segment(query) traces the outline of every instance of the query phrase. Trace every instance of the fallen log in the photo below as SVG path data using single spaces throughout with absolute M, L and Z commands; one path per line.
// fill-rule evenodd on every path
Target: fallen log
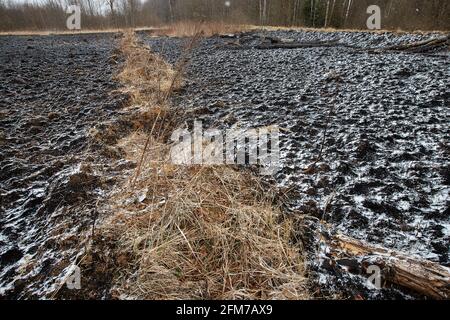
M 450 269 L 436 263 L 393 250 L 384 248 L 366 243 L 362 241 L 342 235 L 335 235 L 332 240 L 330 246 L 332 257 L 336 260 L 349 258 L 358 261 L 363 271 L 367 272 L 370 266 L 377 266 L 383 271 L 381 273 L 383 281 L 395 284 L 409 289 L 420 294 L 436 299 L 450 299 Z
M 415 53 L 427 52 L 433 50 L 441 48 L 448 47 L 450 43 L 450 35 L 448 36 L 428 39 L 423 41 L 416 42 L 397 45 L 385 47 L 377 50 L 386 51 L 403 51 Z
M 338 43 L 339 39 L 336 40 L 326 41 L 299 42 L 281 42 L 271 41 L 271 43 L 265 43 L 255 46 L 256 49 L 264 50 L 275 49 L 296 49 L 301 48 L 324 47 L 329 47 L 336 46 L 340 45 Z
M 446 41 L 437 41 L 437 40 L 424 45 L 418 47 L 412 48 L 406 50 L 407 52 L 416 53 L 424 53 L 432 51 L 436 51 L 441 50 L 448 49 L 449 45 Z

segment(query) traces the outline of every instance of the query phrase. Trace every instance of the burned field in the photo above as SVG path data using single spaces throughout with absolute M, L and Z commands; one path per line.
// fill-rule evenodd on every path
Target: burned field
M 183 111 L 177 125 L 190 127 L 194 121 L 202 121 L 204 129 L 256 128 L 266 126 L 278 126 L 281 131 L 281 163 L 271 182 L 276 184 L 287 216 L 304 217 L 297 231 L 308 257 L 311 285 L 318 297 L 362 298 L 421 297 L 402 290 L 369 290 L 364 283 L 364 279 L 341 271 L 356 262 L 347 260 L 341 269 L 332 264 L 328 246 L 319 239 L 341 234 L 449 267 L 450 219 L 449 213 L 450 151 L 449 106 L 450 94 L 448 41 L 406 50 L 398 44 L 426 41 L 441 34 L 411 34 L 301 31 L 266 31 L 203 38 L 186 57 L 182 55 L 187 39 L 168 37 L 152 37 L 144 32 L 139 34 L 139 40 L 176 67 L 181 57 L 189 59 L 182 87 L 170 99 L 173 106 Z M 120 34 L 92 34 L 71 36 L 0 36 L 0 298 L 54 298 L 70 266 L 82 255 L 96 222 L 110 213 L 104 206 L 118 182 L 133 174 L 137 163 L 126 159 L 125 153 L 117 144 L 118 140 L 136 131 L 149 132 L 152 124 L 125 108 L 130 99 L 123 91 L 116 77 L 124 63 L 118 49 Z M 95 297 L 110 298 L 106 285 Z M 294 43 L 308 43 L 304 47 L 288 48 Z
M 111 187 L 116 174 L 124 168 L 124 160 L 111 161 L 115 154 L 103 144 L 96 143 L 95 136 L 96 129 L 118 119 L 118 112 L 128 98 L 116 90 L 120 87 L 113 78 L 120 65 L 113 59 L 117 40 L 111 35 L 61 36 L 0 37 L 0 203 L 1 208 L 0 219 L 0 296 L 11 298 L 43 297 L 55 289 L 56 280 L 80 253 L 86 230 L 91 228 L 96 215 L 96 203 L 104 197 L 104 191 Z
M 253 128 L 276 125 L 282 129 L 281 149 L 282 157 L 281 168 L 275 176 L 277 183 L 284 191 L 288 211 L 295 215 L 311 215 L 325 222 L 331 234 L 339 233 L 430 260 L 449 267 L 450 220 L 449 211 L 449 126 L 450 76 L 448 46 L 425 52 L 411 52 L 386 50 L 382 48 L 401 48 L 400 44 L 424 41 L 440 35 L 379 34 L 347 32 L 284 32 L 276 31 L 257 35 L 247 34 L 225 38 L 214 37 L 204 40 L 192 54 L 187 74 L 187 86 L 176 98 L 176 103 L 186 108 L 188 116 L 185 121 L 201 120 L 205 128 Z M 151 38 L 141 34 L 142 39 L 171 62 L 176 62 L 182 51 L 183 39 Z M 283 48 L 264 50 L 275 39 L 287 39 L 286 42 L 332 43 L 326 47 L 316 46 L 295 49 Z M 327 248 L 321 248 L 313 259 L 319 273 L 336 272 L 329 264 Z M 330 280 L 348 288 L 348 281 L 338 276 Z M 347 295 L 356 297 L 361 291 L 349 289 Z M 319 274 L 318 281 L 327 282 L 326 278 Z M 308 243 L 316 247 L 317 242 Z

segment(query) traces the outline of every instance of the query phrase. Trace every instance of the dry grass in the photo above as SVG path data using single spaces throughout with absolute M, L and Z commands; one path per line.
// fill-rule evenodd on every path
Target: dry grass
M 239 171 L 228 166 L 176 166 L 171 163 L 169 157 L 170 145 L 166 144 L 160 133 L 163 128 L 151 125 L 150 132 L 137 132 L 119 141 L 118 146 L 125 151 L 129 159 L 140 163 L 137 176 L 131 179 L 115 192 L 110 201 L 111 217 L 97 230 L 98 238 L 114 240 L 114 252 L 101 260 L 116 260 L 105 264 L 114 266 L 114 290 L 121 297 L 149 299 L 301 299 L 309 298 L 305 288 L 304 263 L 301 249 L 293 244 L 292 220 L 286 218 L 274 203 L 275 192 L 262 187 L 260 180 L 247 172 Z M 126 34 L 122 46 L 122 50 L 126 58 L 125 68 L 119 76 L 133 93 L 133 103 L 140 104 L 146 101 L 146 108 L 167 111 L 171 110 L 167 100 L 161 100 L 179 73 L 147 49 L 138 45 L 132 34 Z M 87 257 L 85 261 L 91 261 L 93 257 Z
M 215 35 L 231 33 L 245 31 L 246 27 L 242 25 L 236 25 L 228 24 L 221 22 L 201 22 L 185 21 L 183 22 L 177 22 L 167 26 L 159 30 L 156 30 L 154 34 L 159 35 L 163 35 L 181 37 L 191 37 L 198 34 L 207 37 Z
M 247 30 L 256 30 L 260 29 L 270 31 L 275 31 L 279 30 L 284 31 L 290 30 L 301 31 L 328 32 L 326 33 L 345 32 L 356 32 L 377 33 L 381 33 L 381 34 L 385 33 L 408 34 L 422 34 L 424 35 L 434 33 L 445 34 L 449 32 L 440 30 L 442 31 L 437 30 L 431 31 L 426 31 L 420 30 L 408 31 L 399 29 L 395 30 L 382 29 L 378 30 L 360 29 L 346 29 L 344 28 L 340 29 L 328 27 L 329 28 L 322 28 L 300 27 L 294 26 L 290 27 L 284 26 L 262 26 L 264 27 L 253 25 L 246 26 L 242 26 Z
M 228 24 L 221 22 L 202 22 L 184 21 L 160 27 L 144 27 L 132 29 L 135 31 L 145 31 L 152 35 L 159 36 L 190 37 L 200 33 L 205 36 L 211 36 L 221 34 L 233 33 L 260 29 L 269 31 L 284 30 L 309 31 L 328 32 L 358 32 L 381 33 L 416 34 L 428 34 L 432 33 L 447 34 L 449 31 L 437 30 L 403 30 L 399 29 L 395 30 L 385 29 L 378 30 L 358 29 L 340 29 L 328 27 L 329 28 L 317 28 L 294 26 L 263 26 L 239 24 Z M 40 36 L 53 35 L 68 35 L 124 32 L 124 29 L 84 29 L 75 31 L 69 30 L 32 30 L 10 31 L 0 32 L 0 36 L 8 36 L 10 35 L 23 36 L 42 35 Z
M 151 109 L 155 108 L 155 104 L 162 105 L 171 87 L 177 87 L 181 86 L 180 78 L 175 76 L 175 72 L 170 65 L 157 55 L 152 53 L 149 48 L 137 43 L 134 33 L 129 31 L 125 33 L 121 43 L 121 51 L 125 59 L 125 64 L 122 72 L 118 75 L 118 79 L 125 85 L 132 97 L 133 104 L 145 105 Z
M 118 236 L 118 251 L 125 253 L 127 257 L 126 268 L 122 270 L 122 280 L 117 289 L 120 294 L 146 299 L 245 299 L 276 298 L 293 299 L 306 298 L 303 258 L 298 247 L 292 244 L 292 221 L 283 217 L 281 211 L 273 205 L 274 193 L 263 189 L 257 178 L 225 166 L 173 166 L 166 158 L 167 146 L 152 140 L 148 158 L 135 185 L 130 183 L 117 193 L 113 200 L 115 214 L 103 231 Z M 146 136 L 135 134 L 120 143 L 131 159 L 139 158 Z
M 122 31 L 119 29 L 87 29 L 85 30 L 30 30 L 12 31 L 8 31 L 0 32 L 0 36 L 6 36 L 10 35 L 21 36 L 29 36 L 38 35 L 42 36 L 55 35 L 71 35 L 86 34 L 109 33 L 116 33 Z
M 71 35 L 88 34 L 109 33 L 113 33 L 128 32 L 123 28 L 108 28 L 104 29 L 92 29 L 70 30 L 29 30 L 7 31 L 0 31 L 0 36 L 8 36 L 12 35 L 19 36 L 31 36 L 38 35 L 42 36 L 55 35 Z M 135 28 L 134 31 L 146 31 L 150 32 L 159 30 L 159 28 L 151 27 L 145 27 L 141 28 Z

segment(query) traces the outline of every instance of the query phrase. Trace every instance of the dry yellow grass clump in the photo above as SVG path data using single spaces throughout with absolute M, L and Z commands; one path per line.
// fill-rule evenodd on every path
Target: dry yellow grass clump
M 125 32 L 120 47 L 121 52 L 126 60 L 122 72 L 118 75 L 118 79 L 123 83 L 132 95 L 133 104 L 151 104 L 153 108 L 155 103 L 161 105 L 168 96 L 169 91 L 181 85 L 181 77 L 172 67 L 159 56 L 151 52 L 150 48 L 144 46 L 138 43 L 136 37 L 132 31 Z
M 118 250 L 132 257 L 124 271 L 128 274 L 119 285 L 118 293 L 146 299 L 211 299 L 306 298 L 303 259 L 299 249 L 292 244 L 291 221 L 282 217 L 281 211 L 272 204 L 273 193 L 264 191 L 257 178 L 224 166 L 215 167 L 201 166 L 184 167 L 174 166 L 162 159 L 149 159 L 134 186 L 128 185 L 114 197 L 116 215 L 108 223 L 108 230 L 118 237 Z M 165 154 L 161 148 L 153 147 L 152 154 L 158 157 Z M 145 137 L 133 137 L 143 142 Z M 141 152 L 131 151 L 137 155 Z M 143 144 L 131 143 L 136 146 Z
M 126 153 L 128 158 L 140 164 L 135 176 L 130 178 L 110 199 L 110 210 L 112 214 L 97 231 L 101 239 L 114 239 L 114 253 L 109 256 L 114 258 L 114 291 L 121 297 L 149 299 L 303 299 L 308 297 L 305 282 L 303 257 L 300 248 L 293 244 L 292 223 L 274 203 L 275 192 L 262 187 L 258 178 L 249 173 L 227 166 L 177 166 L 171 163 L 169 157 L 170 146 L 161 137 L 161 127 L 150 125 L 150 132 L 137 132 L 119 141 L 119 145 Z M 151 109 L 153 103 L 160 109 L 170 110 L 168 101 L 157 98 L 168 94 L 179 73 L 149 50 L 137 45 L 133 34 L 126 34 L 121 47 L 126 58 L 125 68 L 119 76 L 134 94 L 132 103 L 146 102 L 146 107 Z

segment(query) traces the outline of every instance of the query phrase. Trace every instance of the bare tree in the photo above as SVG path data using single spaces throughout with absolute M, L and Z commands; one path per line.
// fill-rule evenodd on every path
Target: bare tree
M 174 0 L 168 0 L 169 9 L 170 13 L 170 22 L 173 23 L 174 21 Z
M 67 5 L 76 3 L 82 7 L 83 28 L 95 28 L 148 26 L 164 23 L 171 23 L 182 20 L 211 21 L 223 20 L 228 22 L 265 25 L 269 23 L 280 25 L 299 25 L 342 28 L 366 28 L 366 10 L 369 4 L 379 5 L 384 13 L 383 18 L 383 28 L 397 29 L 450 30 L 450 20 L 445 18 L 450 16 L 450 0 L 360 0 L 356 1 L 350 0 L 245 0 L 233 1 L 230 8 L 224 7 L 225 0 L 147 0 L 143 2 L 135 0 L 46 0 L 19 2 L 9 0 L 0 0 L 0 31 L 35 29 L 64 29 L 67 16 L 65 10 Z
M 294 0 L 293 13 L 292 20 L 291 24 L 294 25 L 296 24 L 298 17 L 297 19 L 297 15 L 299 10 L 300 4 L 300 0 Z
M 352 4 L 352 0 L 348 0 L 348 4 L 345 15 L 344 26 L 347 26 L 348 17 L 350 12 L 350 9 Z
M 326 28 L 328 23 L 329 12 L 330 6 L 330 0 L 327 0 L 326 12 L 324 24 L 324 28 Z
M 259 3 L 260 21 L 260 25 L 266 25 L 267 21 L 266 22 L 267 14 L 267 0 L 260 0 Z

